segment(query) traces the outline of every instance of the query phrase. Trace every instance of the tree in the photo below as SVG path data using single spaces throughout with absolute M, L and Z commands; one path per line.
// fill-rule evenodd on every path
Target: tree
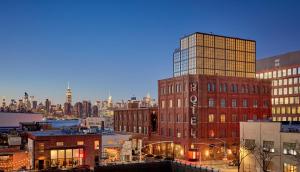
M 245 158 L 252 154 L 253 154 L 254 151 L 256 146 L 255 143 L 249 143 L 241 142 L 239 146 L 239 150 L 238 148 L 237 153 L 234 153 L 234 158 L 235 164 L 238 168 L 238 172 L 240 171 L 240 167 L 243 162 Z
M 280 153 L 279 153 L 273 148 L 262 146 L 256 146 L 256 148 L 253 154 L 261 168 L 262 168 L 263 172 L 268 172 L 268 170 L 272 161 L 274 157 L 279 156 L 280 156 Z

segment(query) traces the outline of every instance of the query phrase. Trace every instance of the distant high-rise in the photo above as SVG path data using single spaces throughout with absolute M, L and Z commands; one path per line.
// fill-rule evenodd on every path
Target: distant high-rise
M 93 106 L 92 107 L 92 116 L 94 117 L 98 117 L 98 107 L 99 106 L 95 105 Z
M 83 109 L 83 104 L 80 102 L 76 102 L 78 103 L 75 103 L 74 107 L 73 111 L 74 109 L 74 114 L 78 117 L 82 117 Z
M 91 115 L 92 110 L 91 107 L 91 102 L 89 101 L 84 100 L 82 104 L 83 104 L 83 117 L 90 117 Z
M 71 115 L 72 113 L 72 105 L 70 103 L 66 102 L 64 104 L 64 114 L 67 115 Z
M 5 97 L 3 97 L 2 102 L 2 107 L 5 108 L 6 106 L 6 101 Z
M 51 101 L 48 99 L 46 99 L 45 102 L 45 110 L 48 114 L 50 111 Z
M 68 85 L 66 92 L 66 102 L 72 104 L 72 93 L 71 89 L 69 85 L 69 82 Z
M 190 74 L 196 74 L 213 75 L 226 76 L 241 77 L 254 78 L 255 76 L 256 45 L 256 41 L 237 38 L 196 32 L 190 35 L 184 37 L 180 39 L 180 47 L 175 50 L 173 54 L 173 76 L 175 77 Z

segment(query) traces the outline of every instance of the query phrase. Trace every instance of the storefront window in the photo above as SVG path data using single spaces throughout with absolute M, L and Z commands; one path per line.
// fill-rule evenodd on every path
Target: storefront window
M 83 149 L 62 149 L 60 150 L 51 150 L 50 153 L 51 162 L 50 166 L 53 167 L 63 168 L 64 167 L 68 168 L 73 167 L 80 165 L 84 164 L 83 163 L 84 152 Z

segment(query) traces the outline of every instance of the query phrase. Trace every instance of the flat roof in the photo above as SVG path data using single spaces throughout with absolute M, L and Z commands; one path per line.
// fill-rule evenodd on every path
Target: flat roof
M 273 56 L 260 59 L 259 58 L 256 62 L 256 70 L 257 72 L 266 70 L 271 69 L 278 68 L 282 67 L 291 66 L 298 64 L 300 65 L 300 50 L 296 51 L 295 51 L 282 54 Z M 277 62 L 278 66 L 275 66 L 275 59 Z
M 190 34 L 184 35 L 184 36 L 180 38 L 180 40 L 184 38 L 188 37 L 194 34 L 198 34 L 209 35 L 221 37 L 228 38 L 243 40 L 248 41 L 256 42 L 255 40 L 242 38 L 237 37 L 233 36 L 228 36 L 217 34 L 215 34 L 211 32 L 212 33 L 199 32 L 195 32 Z
M 102 133 L 87 133 L 87 134 L 82 132 L 70 130 L 44 130 L 46 131 L 41 131 L 29 132 L 31 135 L 36 136 L 63 136 L 80 135 L 98 135 Z

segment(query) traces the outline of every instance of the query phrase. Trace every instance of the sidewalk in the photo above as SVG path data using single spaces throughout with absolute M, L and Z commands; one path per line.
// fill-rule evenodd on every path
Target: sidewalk
M 230 161 L 218 160 L 202 161 L 201 160 L 201 164 L 198 160 L 198 162 L 192 162 L 185 160 L 177 160 L 176 158 L 176 161 L 179 161 L 183 163 L 188 164 L 199 166 L 206 166 L 211 167 L 215 169 L 219 169 L 220 171 L 221 172 L 238 172 L 237 167 L 233 166 L 229 166 L 228 163 Z

